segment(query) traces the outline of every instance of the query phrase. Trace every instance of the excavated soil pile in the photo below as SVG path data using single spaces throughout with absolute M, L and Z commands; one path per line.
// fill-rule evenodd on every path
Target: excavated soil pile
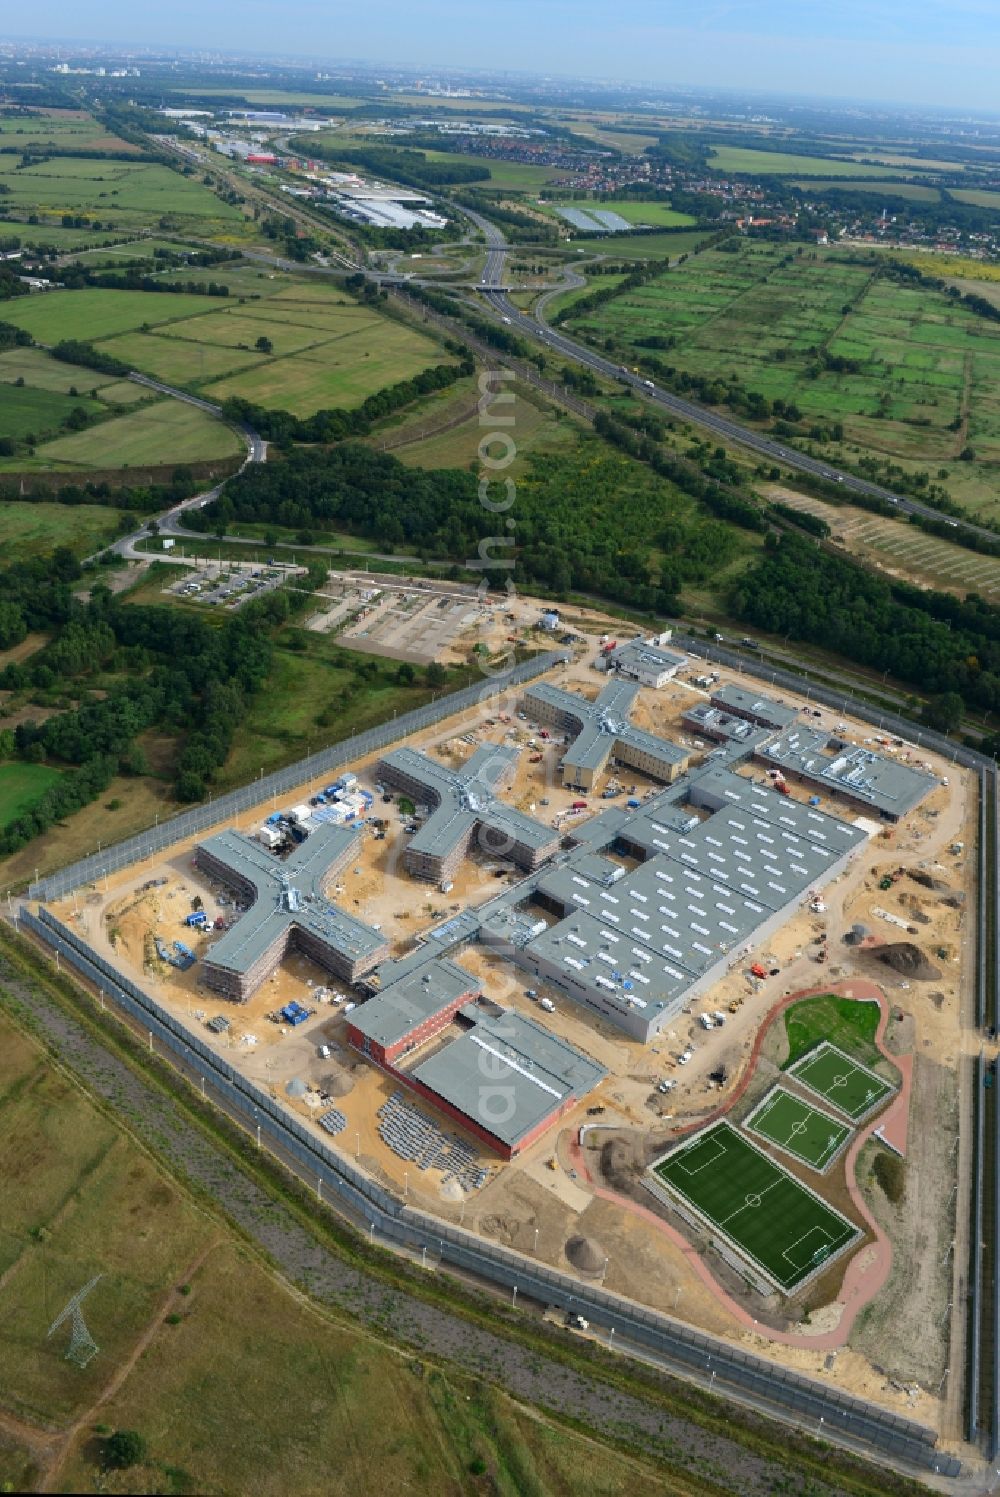
M 645 1163 L 629 1143 L 621 1138 L 611 1138 L 601 1148 L 601 1171 L 604 1178 L 611 1187 L 626 1194 L 634 1193 Z
M 951 893 L 951 886 L 946 882 L 921 869 L 908 869 L 906 874 L 909 878 L 923 887 L 933 892 L 942 894 Z
M 581 1235 L 576 1235 L 567 1240 L 564 1250 L 567 1259 L 580 1273 L 599 1275 L 603 1271 L 607 1255 L 598 1243 Z
M 889 966 L 896 972 L 909 979 L 920 981 L 939 980 L 942 972 L 930 962 L 919 948 L 911 942 L 900 942 L 884 945 L 873 952 L 875 958 Z
M 329 1072 L 323 1077 L 320 1084 L 323 1091 L 332 1096 L 339 1097 L 345 1096 L 352 1091 L 354 1084 L 352 1079 L 342 1071 Z

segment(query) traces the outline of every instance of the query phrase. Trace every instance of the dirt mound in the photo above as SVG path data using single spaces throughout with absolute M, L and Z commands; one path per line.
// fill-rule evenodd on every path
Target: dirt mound
M 947 882 L 935 877 L 924 870 L 918 869 L 906 869 L 907 877 L 923 887 L 937 893 L 951 893 L 951 887 Z
M 632 1145 L 623 1138 L 613 1137 L 605 1142 L 601 1150 L 601 1171 L 604 1178 L 614 1189 L 627 1193 L 633 1190 L 644 1166 L 644 1161 L 638 1157 Z
M 882 946 L 873 953 L 876 959 L 891 967 L 894 971 L 909 979 L 920 981 L 939 980 L 942 972 L 930 962 L 918 946 L 911 942 L 899 942 Z
M 330 1072 L 322 1078 L 321 1084 L 322 1090 L 332 1096 L 339 1097 L 346 1096 L 353 1088 L 354 1083 L 350 1077 L 341 1071 Z
M 579 1272 L 589 1274 L 599 1274 L 603 1271 L 607 1256 L 600 1244 L 581 1235 L 576 1235 L 567 1240 L 564 1250 L 567 1259 Z

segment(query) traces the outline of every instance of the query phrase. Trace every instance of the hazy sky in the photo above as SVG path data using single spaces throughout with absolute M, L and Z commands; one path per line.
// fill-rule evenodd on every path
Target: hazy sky
M 430 69 L 433 63 L 647 80 L 664 85 L 717 85 L 779 92 L 957 106 L 1000 111 L 1000 0 L 609 0 L 418 0 L 213 0 L 171 0 L 167 5 L 143 6 L 127 0 L 43 0 L 39 6 L 18 11 L 19 32 L 36 36 L 267 51 L 271 46 L 285 54 L 407 63 Z

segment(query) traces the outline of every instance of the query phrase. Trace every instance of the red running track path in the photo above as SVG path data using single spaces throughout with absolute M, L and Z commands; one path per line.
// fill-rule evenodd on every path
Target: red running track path
M 846 1267 L 840 1290 L 834 1303 L 842 1309 L 835 1329 L 814 1335 L 775 1330 L 754 1319 L 717 1281 L 701 1257 L 681 1233 L 646 1206 L 596 1183 L 587 1168 L 578 1135 L 570 1147 L 574 1167 L 589 1184 L 595 1194 L 642 1218 L 681 1249 L 690 1268 L 737 1323 L 778 1343 L 821 1350 L 837 1350 L 845 1344 L 858 1313 L 885 1285 L 892 1267 L 892 1244 L 869 1211 L 858 1187 L 854 1170 L 859 1153 L 874 1132 L 899 1153 L 905 1154 L 913 1055 L 891 1055 L 883 1046 L 890 1004 L 877 986 L 862 979 L 797 991 L 780 1000 L 770 1009 L 758 1032 L 749 1060 L 734 1095 L 707 1117 L 681 1131 L 698 1131 L 731 1111 L 745 1091 L 756 1068 L 765 1036 L 773 1023 L 787 1007 L 808 997 L 829 994 L 879 1004 L 880 1016 L 875 1038 L 876 1046 L 900 1073 L 901 1085 L 889 1107 L 857 1131 L 845 1158 L 845 1177 L 851 1200 L 875 1240 L 858 1249 Z

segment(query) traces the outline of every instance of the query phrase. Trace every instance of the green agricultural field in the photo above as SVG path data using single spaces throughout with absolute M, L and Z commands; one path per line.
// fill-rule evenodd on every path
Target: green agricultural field
M 35 389 L 27 386 L 21 387 L 4 385 L 0 406 L 0 436 L 22 440 L 31 435 L 39 436 L 57 433 L 67 417 L 76 409 L 82 409 L 90 416 L 105 409 L 89 397 L 74 397 L 49 390 Z
M 277 358 L 208 387 L 206 393 L 219 401 L 235 395 L 274 409 L 287 409 L 305 418 L 321 408 L 358 406 L 369 394 L 415 375 L 435 364 L 448 361 L 444 351 L 426 337 L 404 325 L 378 317 L 359 324 L 352 309 L 344 309 L 349 312 L 345 328 L 336 336 L 331 325 L 313 332 L 276 323 L 268 325 L 267 336 L 273 340 L 276 353 L 287 351 L 289 343 L 298 342 L 303 351 L 290 358 Z
M 861 165 L 857 163 L 832 160 L 822 157 L 766 151 L 743 147 L 721 146 L 710 151 L 709 166 L 716 171 L 762 176 L 785 175 L 811 175 L 816 177 L 879 178 L 902 174 L 893 168 Z
M 846 1054 L 825 1039 L 817 1048 L 809 1052 L 787 1068 L 789 1074 L 854 1122 L 858 1122 L 880 1106 L 895 1090 L 891 1084 Z
M 718 1122 L 675 1148 L 651 1168 L 654 1177 L 717 1233 L 784 1292 L 788 1294 L 856 1242 L 861 1231 L 726 1122 Z
M 479 156 L 432 150 L 423 152 L 430 161 L 452 163 L 459 162 L 489 169 L 490 180 L 474 185 L 501 188 L 516 192 L 521 191 L 527 192 L 536 191 L 561 174 L 558 168 L 549 166 L 539 166 Z
M 676 259 L 683 255 L 689 255 L 700 248 L 711 235 L 710 230 L 691 230 L 693 231 L 664 234 L 606 235 L 588 237 L 584 235 L 574 235 L 572 249 L 586 255 L 603 255 L 616 262 L 658 259 Z
M 77 151 L 100 152 L 105 151 L 126 152 L 137 151 L 138 147 L 108 132 L 92 115 L 82 110 L 42 109 L 30 115 L 13 115 L 0 118 L 0 147 L 24 149 L 46 146 Z
M 121 238 L 120 231 L 97 230 L 89 228 L 69 229 L 57 224 L 30 224 L 22 220 L 0 219 L 0 243 L 15 238 L 23 245 L 36 245 L 53 248 L 66 252 L 87 246 L 100 246 Z
M 985 190 L 964 190 L 952 190 L 952 196 L 959 202 L 992 209 L 1000 209 L 1000 192 Z
M 764 1100 L 743 1123 L 747 1131 L 764 1139 L 813 1169 L 823 1173 L 828 1168 L 851 1135 L 851 1129 L 827 1113 L 804 1102 L 779 1085 L 771 1091 Z
M 78 556 L 86 556 L 106 545 L 118 532 L 118 512 L 111 507 L 100 505 L 65 505 L 54 502 L 33 500 L 29 502 L 7 502 L 0 505 L 0 547 L 6 563 L 51 551 L 58 546 L 67 546 Z
M 11 384 L 20 379 L 35 389 L 58 392 L 66 394 L 72 389 L 89 393 L 96 389 L 104 389 L 111 382 L 109 376 L 56 360 L 41 348 L 16 348 L 0 354 L 0 384 Z
M 4 319 L 26 330 L 39 342 L 49 345 L 67 339 L 94 341 L 148 325 L 154 326 L 212 312 L 219 305 L 214 299 L 193 295 L 88 288 L 74 291 L 54 291 L 4 304 Z M 83 371 L 79 377 L 85 381 L 87 375 Z
M 73 471 L 189 463 L 230 457 L 242 451 L 242 441 L 232 429 L 197 408 L 167 398 L 97 425 L 87 430 L 58 438 L 39 447 L 33 459 L 6 459 L 1 466 L 6 469 Z
M 712 248 L 690 258 L 680 270 L 616 297 L 595 312 L 570 319 L 569 326 L 617 349 L 620 358 L 641 365 L 647 357 L 639 341 L 651 334 L 676 338 L 676 345 L 656 355 L 663 363 L 710 381 L 729 380 L 766 399 L 796 403 L 807 426 L 816 425 L 830 460 L 856 464 L 865 453 L 915 472 L 950 464 L 948 480 L 956 497 L 979 503 L 995 500 L 1000 454 L 1000 328 L 930 288 L 896 283 L 835 250 L 788 252 L 748 242 L 735 254 Z
M 133 332 L 101 342 L 101 350 L 129 364 L 132 368 L 177 386 L 200 385 L 226 374 L 234 373 L 259 364 L 263 357 L 260 353 L 245 351 L 222 344 L 215 346 L 210 342 L 179 336 L 165 336 L 161 333 L 145 333 Z M 195 325 L 192 319 L 180 325 L 186 329 Z M 102 398 L 108 398 L 107 392 L 102 390 Z
M 24 169 L 17 169 L 18 156 L 0 156 L 0 183 L 10 190 L 2 197 L 7 211 L 36 211 L 42 214 L 84 213 L 98 216 L 102 223 L 137 228 L 155 224 L 165 216 L 187 223 L 238 225 L 243 221 L 239 209 L 222 201 L 195 177 L 185 177 L 167 166 L 152 163 L 65 157 L 43 158 Z
M 60 771 L 41 764 L 11 762 L 0 766 L 0 827 L 4 827 L 30 809 L 60 777 Z M 8 559 L 14 559 L 8 550 L 5 536 L 4 553 Z M 6 531 L 5 516 L 0 521 L 0 530 Z
M 807 192 L 820 193 L 836 193 L 841 187 L 844 192 L 874 194 L 884 198 L 900 198 L 905 200 L 938 203 L 942 194 L 936 187 L 915 183 L 883 183 L 879 181 L 860 181 L 840 182 L 827 179 L 798 180 L 793 185 Z

